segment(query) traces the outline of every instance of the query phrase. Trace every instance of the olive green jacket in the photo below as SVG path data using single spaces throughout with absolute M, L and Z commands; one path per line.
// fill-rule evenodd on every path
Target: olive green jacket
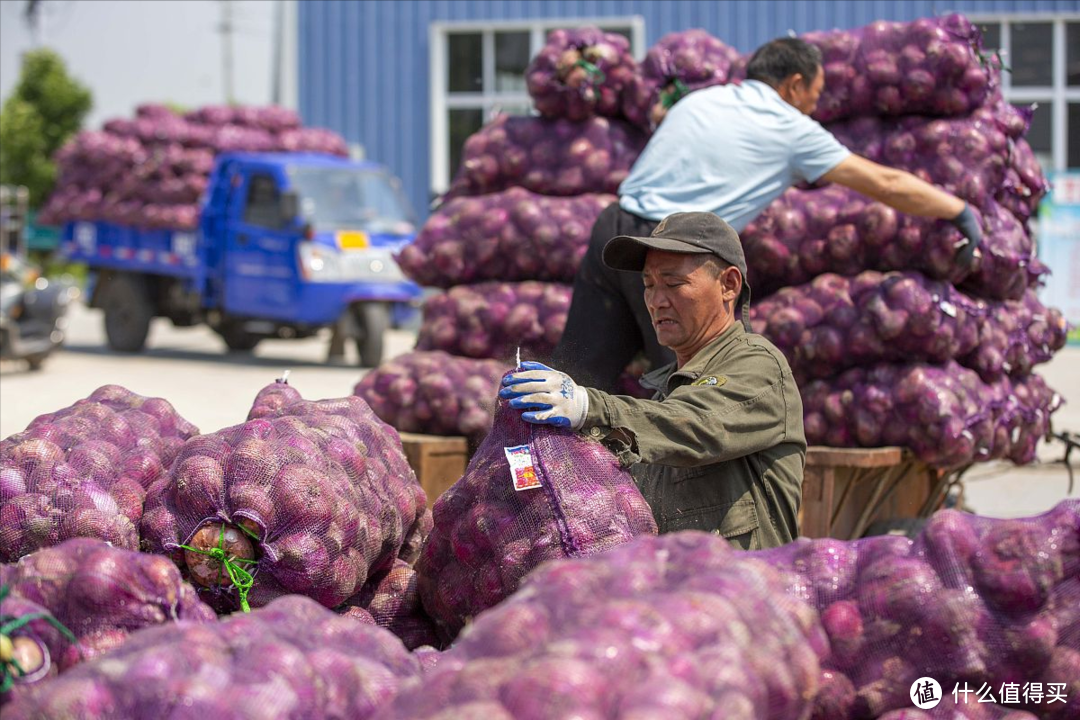
M 581 431 L 604 442 L 632 472 L 651 507 L 661 533 L 689 529 L 713 531 L 740 549 L 754 549 L 781 546 L 798 536 L 798 516 L 806 451 L 801 398 L 785 356 L 763 336 L 745 331 L 741 323 L 735 323 L 678 370 L 674 363 L 644 375 L 642 384 L 657 391 L 653 400 L 641 400 L 588 389 L 589 411 Z

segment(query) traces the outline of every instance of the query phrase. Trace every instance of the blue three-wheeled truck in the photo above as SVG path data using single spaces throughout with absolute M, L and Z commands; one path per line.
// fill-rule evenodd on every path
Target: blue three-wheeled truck
M 355 338 L 361 365 L 371 367 L 381 362 L 384 331 L 420 299 L 421 289 L 403 276 L 391 255 L 415 236 L 415 221 L 399 187 L 399 181 L 377 164 L 315 154 L 235 154 L 219 155 L 204 196 L 197 230 L 149 229 L 98 222 L 72 222 L 63 227 L 61 250 L 72 261 L 86 263 L 93 272 L 88 294 L 89 306 L 103 309 L 108 345 L 116 351 L 137 352 L 145 347 L 152 318 L 163 315 L 179 327 L 207 322 L 233 351 L 251 351 L 262 338 L 303 338 L 330 326 Z

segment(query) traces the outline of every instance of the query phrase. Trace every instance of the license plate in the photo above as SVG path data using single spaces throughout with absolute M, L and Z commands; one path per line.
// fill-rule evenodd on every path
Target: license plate
M 338 246 L 341 250 L 351 250 L 366 249 L 371 245 L 368 236 L 363 231 L 340 231 L 336 233 L 336 238 Z

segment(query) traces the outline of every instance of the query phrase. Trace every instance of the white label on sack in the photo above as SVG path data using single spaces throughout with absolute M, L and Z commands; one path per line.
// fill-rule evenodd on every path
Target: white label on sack
M 951 317 L 955 318 L 957 315 L 957 310 L 955 306 L 947 301 L 940 302 L 940 307 L 943 312 Z
M 1011 443 L 1015 443 L 1019 441 L 1021 431 L 1019 427 L 1014 427 L 1012 432 Z
M 512 480 L 514 488 L 517 491 L 539 488 L 541 485 L 533 463 L 530 446 L 525 445 L 510 447 L 505 447 L 504 452 L 510 466 Z

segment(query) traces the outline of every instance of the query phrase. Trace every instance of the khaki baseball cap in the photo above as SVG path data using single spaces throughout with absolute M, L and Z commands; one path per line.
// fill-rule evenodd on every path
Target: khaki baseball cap
M 661 220 L 648 237 L 616 236 L 605 244 L 602 255 L 604 263 L 612 269 L 635 272 L 642 272 L 648 251 L 652 249 L 678 253 L 699 254 L 712 254 L 740 270 L 743 284 L 739 304 L 742 308 L 744 326 L 749 330 L 749 304 L 751 295 L 744 251 L 738 233 L 725 221 L 712 212 L 683 212 L 672 214 Z

